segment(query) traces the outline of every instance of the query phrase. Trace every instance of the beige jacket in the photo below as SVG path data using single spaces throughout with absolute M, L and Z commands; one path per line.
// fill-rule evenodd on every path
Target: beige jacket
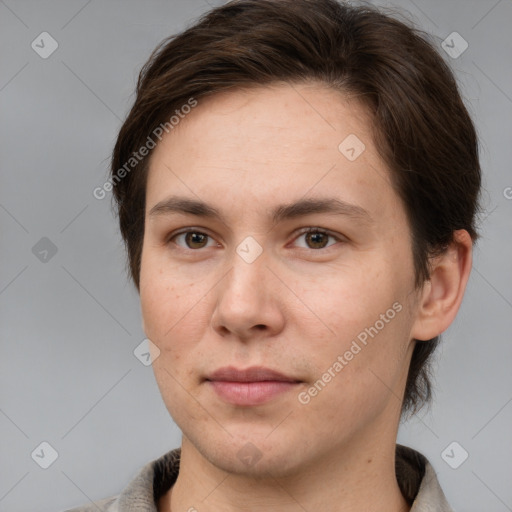
M 70 512 L 157 512 L 156 502 L 175 482 L 179 471 L 180 455 L 180 449 L 175 449 L 144 466 L 137 475 L 119 495 L 66 511 Z M 454 512 L 448 504 L 437 479 L 434 469 L 423 455 L 413 449 L 397 444 L 396 455 L 396 470 L 397 480 L 403 495 L 411 505 L 411 512 Z

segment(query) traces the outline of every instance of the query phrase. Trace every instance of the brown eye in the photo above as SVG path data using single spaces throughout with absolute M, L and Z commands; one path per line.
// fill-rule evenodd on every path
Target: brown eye
M 320 228 L 315 228 L 311 227 L 303 230 L 295 240 L 295 245 L 303 249 L 310 249 L 321 250 L 337 243 L 342 240 L 335 235 Z
M 209 247 L 215 246 L 216 244 L 214 239 L 206 233 L 189 229 L 176 234 L 169 238 L 169 242 L 171 242 L 183 249 L 192 249 L 197 250 Z
M 197 249 L 205 247 L 208 241 L 208 235 L 198 232 L 189 232 L 185 234 L 185 242 L 188 247 L 192 249 Z
M 330 236 L 325 233 L 316 231 L 318 232 L 314 232 L 306 233 L 305 236 L 306 242 L 310 248 L 316 249 L 320 249 L 326 247 Z

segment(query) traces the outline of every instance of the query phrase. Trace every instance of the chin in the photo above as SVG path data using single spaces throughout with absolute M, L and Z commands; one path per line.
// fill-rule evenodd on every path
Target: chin
M 308 443 L 295 441 L 291 435 L 270 436 L 267 428 L 264 434 L 243 432 L 239 435 L 234 434 L 232 437 L 227 434 L 219 438 L 212 436 L 207 440 L 203 437 L 195 442 L 194 436 L 189 436 L 188 440 L 203 457 L 216 467 L 228 473 L 264 479 L 270 476 L 277 478 L 294 475 L 304 463 L 308 453 L 303 449 Z M 303 447 L 300 451 L 296 449 L 299 444 Z

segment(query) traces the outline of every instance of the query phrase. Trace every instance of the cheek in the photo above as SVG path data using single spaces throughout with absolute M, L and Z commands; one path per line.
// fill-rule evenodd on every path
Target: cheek
M 193 312 L 193 306 L 198 303 L 200 297 L 195 297 L 200 292 L 195 282 L 185 281 L 180 276 L 179 269 L 171 269 L 159 251 L 149 251 L 143 252 L 141 263 L 140 292 L 141 309 L 146 333 L 149 338 L 160 344 L 164 343 L 167 338 L 172 337 L 182 322 L 186 321 L 187 311 Z
M 198 357 L 201 339 L 204 335 L 204 327 L 208 312 L 208 298 L 200 283 L 190 282 L 180 282 L 178 277 L 172 279 L 158 270 L 151 274 L 146 268 L 145 274 L 141 279 L 141 287 L 140 298 L 145 334 L 158 348 L 160 352 L 159 356 L 153 363 L 155 375 L 159 384 L 168 381 L 168 385 L 173 386 L 171 374 L 184 383 L 189 380 L 188 372 L 195 368 L 195 361 Z
M 311 329 L 316 324 L 317 334 L 315 338 L 326 347 L 331 346 L 336 350 L 341 350 L 345 344 L 354 338 L 366 328 L 372 326 L 379 319 L 379 315 L 386 312 L 397 299 L 398 289 L 396 283 L 389 277 L 390 272 L 384 269 L 380 269 L 370 261 L 349 267 L 335 269 L 332 273 L 324 274 L 321 279 L 316 278 L 314 286 L 303 286 L 297 289 L 297 294 L 302 300 L 304 309 L 309 309 L 307 316 L 312 318 Z
M 302 341 L 309 345 L 310 361 L 317 379 L 329 381 L 326 385 L 331 391 L 322 395 L 331 397 L 335 401 L 356 398 L 352 405 L 357 408 L 357 403 L 364 403 L 370 395 L 381 396 L 381 392 L 386 393 L 386 383 L 392 388 L 400 376 L 406 362 L 404 358 L 407 349 L 410 320 L 407 313 L 409 305 L 405 302 L 406 286 L 402 286 L 399 274 L 390 267 L 385 268 L 376 261 L 374 265 L 361 265 L 370 271 L 363 272 L 355 268 L 338 273 L 338 277 L 324 280 L 321 284 L 322 293 L 315 293 L 311 290 L 303 289 L 305 302 L 310 301 L 311 308 L 322 321 L 323 327 L 315 329 L 314 323 L 302 324 Z M 328 374 L 322 378 L 329 369 L 335 374 L 334 378 Z
M 147 336 L 155 342 L 160 345 L 166 335 L 175 323 L 181 298 L 175 288 L 167 284 L 156 276 L 145 276 L 141 281 L 141 289 L 140 296 L 142 315 Z
M 406 321 L 404 309 L 376 334 L 365 326 L 354 326 L 355 332 L 366 334 L 366 345 L 355 336 L 339 336 L 331 346 L 324 350 L 315 350 L 310 353 L 312 363 L 318 370 L 308 388 L 304 389 L 299 401 L 304 414 L 300 417 L 306 422 L 313 424 L 318 436 L 324 436 L 329 439 L 333 436 L 332 425 L 336 425 L 336 431 L 347 432 L 352 429 L 357 432 L 367 423 L 381 414 L 388 405 L 399 408 L 403 382 L 407 368 L 405 335 Z M 374 327 L 375 321 L 369 327 Z

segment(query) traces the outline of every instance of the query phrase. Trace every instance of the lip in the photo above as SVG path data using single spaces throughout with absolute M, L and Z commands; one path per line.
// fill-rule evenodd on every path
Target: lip
M 245 369 L 238 369 L 231 366 L 218 369 L 209 376 L 206 380 L 219 397 L 230 404 L 242 406 L 251 406 L 263 404 L 295 388 L 301 381 L 271 369 L 263 367 L 252 367 Z

